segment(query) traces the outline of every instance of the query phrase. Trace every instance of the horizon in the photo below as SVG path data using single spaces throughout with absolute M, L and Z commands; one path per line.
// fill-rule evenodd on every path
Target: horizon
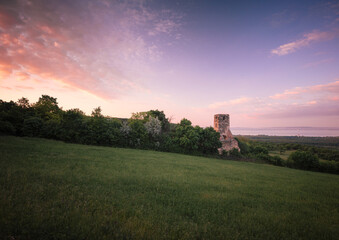
M 23 96 L 33 103 L 43 94 L 57 98 L 60 107 L 64 109 L 78 108 L 89 115 L 94 108 L 101 106 L 104 115 L 121 118 L 129 118 L 133 112 L 140 112 L 156 109 L 162 111 L 177 124 L 184 117 L 202 127 L 213 126 L 213 117 L 215 113 L 230 114 L 230 128 L 277 128 L 305 126 L 312 128 L 339 128 L 339 1 L 264 1 L 259 3 L 251 1 L 232 2 L 224 1 L 207 2 L 203 1 L 111 1 L 107 0 L 87 1 L 65 1 L 20 0 L 0 2 L 0 99 L 15 102 Z

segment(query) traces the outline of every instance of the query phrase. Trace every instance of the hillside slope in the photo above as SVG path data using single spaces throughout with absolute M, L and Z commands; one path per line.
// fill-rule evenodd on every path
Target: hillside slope
M 339 176 L 291 169 L 261 164 L 221 160 L 160 152 L 79 145 L 41 139 L 0 136 L 0 238 L 17 239 L 180 239 L 339 239 Z

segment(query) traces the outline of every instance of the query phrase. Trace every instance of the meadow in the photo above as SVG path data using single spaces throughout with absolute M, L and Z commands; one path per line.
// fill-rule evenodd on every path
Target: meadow
M 7 239 L 339 239 L 339 175 L 305 171 L 263 164 L 233 161 L 152 151 L 80 145 L 37 138 L 24 138 L 9 136 L 0 136 L 0 239 Z

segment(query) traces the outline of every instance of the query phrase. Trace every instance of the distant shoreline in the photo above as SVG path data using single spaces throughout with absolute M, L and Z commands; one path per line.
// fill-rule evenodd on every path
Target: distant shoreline
M 339 137 L 339 128 L 337 127 L 279 127 L 259 128 L 231 127 L 231 130 L 234 135 L 240 135 L 261 136 L 259 135 L 266 136 L 279 136 L 304 137 Z

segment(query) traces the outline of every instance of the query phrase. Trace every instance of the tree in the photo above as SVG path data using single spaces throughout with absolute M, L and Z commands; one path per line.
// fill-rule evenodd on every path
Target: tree
M 101 107 L 100 106 L 96 108 L 92 111 L 91 116 L 97 118 L 103 118 Z
M 165 114 L 163 111 L 155 110 L 151 110 L 146 112 L 141 112 L 133 113 L 131 117 L 131 119 L 144 121 L 142 122 L 145 123 L 149 121 L 151 117 L 156 118 L 161 122 L 161 125 L 162 131 L 168 132 L 170 128 L 170 124 L 168 118 L 166 118 Z
M 184 152 L 189 153 L 191 153 L 197 150 L 198 148 L 199 135 L 198 133 L 193 127 L 190 121 L 184 118 L 176 128 L 174 136 L 174 142 L 176 142 Z
M 145 127 L 148 134 L 154 139 L 161 134 L 161 130 L 162 128 L 160 120 L 156 116 L 155 118 L 151 116 L 150 115 L 149 121 L 145 123 Z
M 220 133 L 215 131 L 213 127 L 202 128 L 198 126 L 197 125 L 194 129 L 198 134 L 199 135 L 198 146 L 199 151 L 206 154 L 206 153 L 210 154 L 217 153 L 219 147 L 220 149 L 221 145 L 220 138 Z
M 238 141 L 238 145 L 240 149 L 241 154 L 245 155 L 249 153 L 250 152 L 250 148 L 246 142 L 241 140 L 238 138 L 235 139 Z
M 85 135 L 88 134 L 84 120 L 85 120 L 85 113 L 80 110 L 76 108 L 77 109 L 71 109 L 64 112 L 63 113 L 61 124 L 61 129 L 60 138 L 65 141 L 70 142 L 79 143 L 83 143 L 84 141 Z
M 132 146 L 137 147 L 143 146 L 146 142 L 147 136 L 147 132 L 145 127 L 143 123 L 143 121 L 136 119 L 130 119 L 129 121 L 129 125 L 131 129 L 129 136 Z
M 288 163 L 291 164 L 292 164 L 293 167 L 301 169 L 309 170 L 313 169 L 317 169 L 319 166 L 319 158 L 315 155 L 310 152 L 302 151 L 298 150 L 295 152 L 291 153 L 288 159 Z
M 22 130 L 25 118 L 29 117 L 28 113 L 29 109 L 24 109 L 22 108 L 12 101 L 8 102 L 5 102 L 0 100 L 0 121 L 2 121 L 4 125 L 2 129 L 8 134 L 22 135 Z
M 43 96 L 39 98 L 38 102 L 33 105 L 35 106 L 33 106 L 37 113 L 42 119 L 46 121 L 52 119 L 61 119 L 61 110 L 58 106 L 57 99 L 53 97 L 51 97 L 47 95 L 41 95 Z
M 37 137 L 40 135 L 40 131 L 43 123 L 41 119 L 42 118 L 36 117 L 31 117 L 24 120 L 23 132 L 25 136 L 36 137 Z
M 158 119 L 161 123 L 161 125 L 162 131 L 166 132 L 169 131 L 170 127 L 170 124 L 168 119 L 163 111 L 155 110 L 151 110 L 147 112 L 149 116 L 154 118 L 158 118 Z
M 26 98 L 22 97 L 21 99 L 18 99 L 17 104 L 18 102 L 18 106 L 20 106 L 22 108 L 26 109 L 30 107 L 29 100 Z

